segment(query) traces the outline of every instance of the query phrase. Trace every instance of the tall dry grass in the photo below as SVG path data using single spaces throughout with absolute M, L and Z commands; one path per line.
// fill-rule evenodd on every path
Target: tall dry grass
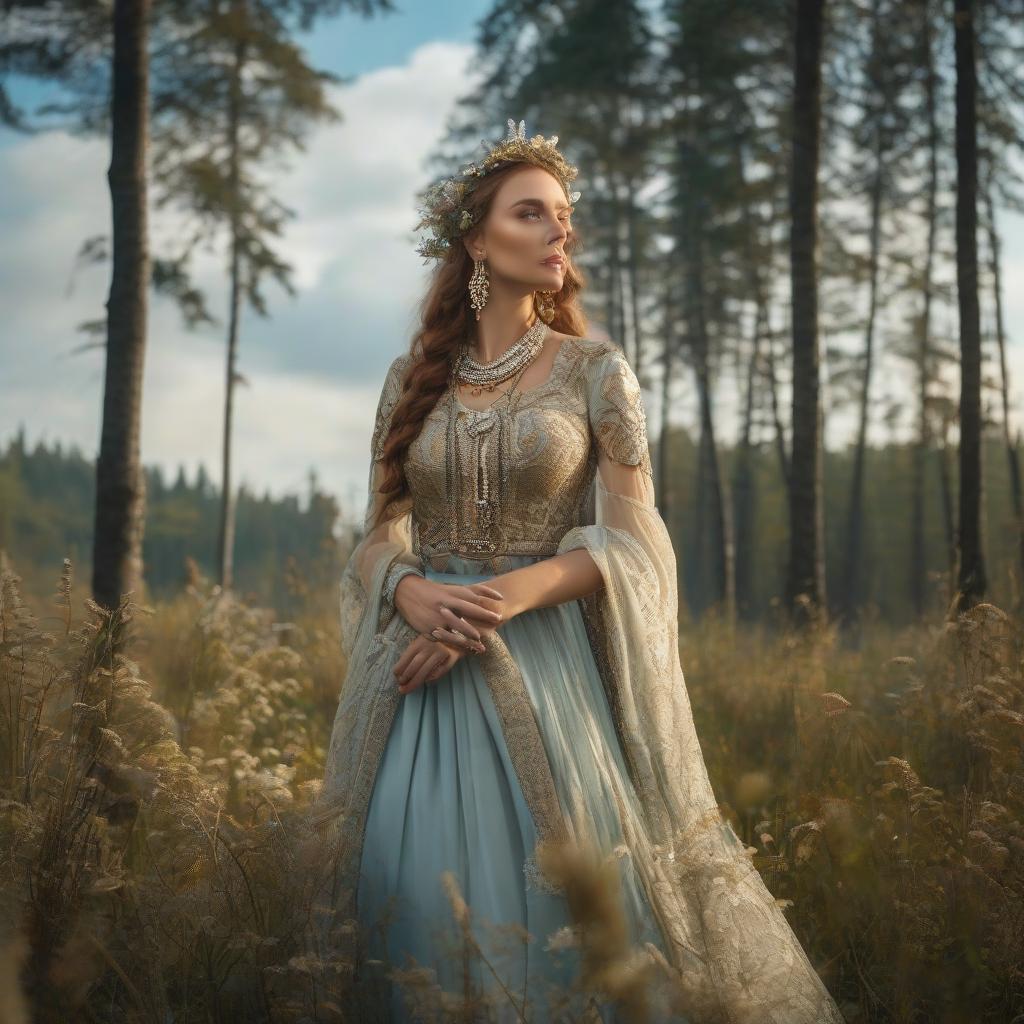
M 303 814 L 317 793 L 341 675 L 330 596 L 310 597 L 292 623 L 223 596 L 197 575 L 179 598 L 154 610 L 123 603 L 112 615 L 89 603 L 86 622 L 73 620 L 71 566 L 66 564 L 55 598 L 57 628 L 43 630 L 20 596 L 17 575 L 0 555 L 0 1021 L 367 1021 L 384 1018 L 354 981 L 362 964 L 316 941 L 357 931 L 355 922 L 332 919 L 328 894 L 341 848 L 338 830 L 311 831 Z M 853 651 L 828 627 L 806 636 L 748 628 L 740 632 L 710 618 L 684 633 L 682 657 L 705 755 L 719 798 L 762 873 L 850 1021 L 1009 1021 L 1024 1013 L 1024 767 L 1024 683 L 1021 624 L 989 604 L 950 622 L 897 633 L 876 622 Z M 625 939 L 614 876 L 607 862 L 563 850 L 545 863 L 567 885 L 577 927 L 550 941 L 578 946 L 583 954 L 576 994 L 601 992 L 630 1020 L 649 1020 L 655 978 Z M 476 921 L 449 877 L 453 929 L 465 968 L 460 992 L 443 992 L 419 965 L 380 965 L 429 1020 L 535 1019 L 525 999 L 485 965 Z

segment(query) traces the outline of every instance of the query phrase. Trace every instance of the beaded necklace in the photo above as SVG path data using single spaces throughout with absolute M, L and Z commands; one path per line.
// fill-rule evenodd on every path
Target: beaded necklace
M 461 346 L 454 365 L 457 382 L 475 385 L 471 393 L 478 396 L 482 391 L 493 391 L 495 387 L 522 371 L 536 356 L 543 346 L 546 333 L 546 324 L 538 316 L 524 335 L 490 363 L 481 363 L 471 356 L 467 343 Z

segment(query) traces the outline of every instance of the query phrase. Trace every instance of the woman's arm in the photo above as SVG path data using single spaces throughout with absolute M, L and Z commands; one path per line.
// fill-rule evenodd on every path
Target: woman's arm
M 504 601 L 502 609 L 505 621 L 524 611 L 558 604 L 590 595 L 604 587 L 603 576 L 590 554 L 583 548 L 576 548 L 499 575 L 488 580 L 489 584 L 502 594 Z M 603 484 L 611 491 L 639 500 L 647 491 L 648 485 L 640 465 L 627 465 L 615 461 L 602 451 L 598 458 L 597 471 Z
M 586 550 L 581 548 L 555 555 L 493 577 L 487 582 L 503 595 L 504 622 L 525 611 L 562 603 L 586 596 L 603 587 L 603 578 L 595 562 Z

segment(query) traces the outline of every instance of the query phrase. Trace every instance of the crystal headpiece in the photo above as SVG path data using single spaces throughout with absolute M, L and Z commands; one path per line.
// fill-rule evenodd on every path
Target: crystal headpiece
M 506 138 L 493 146 L 483 139 L 480 144 L 488 153 L 479 163 L 471 163 L 456 176 L 442 180 L 428 187 L 421 195 L 420 219 L 413 231 L 427 228 L 431 234 L 417 244 L 416 251 L 426 259 L 443 259 L 449 251 L 452 243 L 471 229 L 474 223 L 473 213 L 464 208 L 465 200 L 473 191 L 481 178 L 494 169 L 512 162 L 525 161 L 548 170 L 559 179 L 571 204 L 580 198 L 580 191 L 571 192 L 569 187 L 579 170 L 567 162 L 556 146 L 558 135 L 547 138 L 538 134 L 527 140 L 524 121 L 517 122 L 509 118 Z

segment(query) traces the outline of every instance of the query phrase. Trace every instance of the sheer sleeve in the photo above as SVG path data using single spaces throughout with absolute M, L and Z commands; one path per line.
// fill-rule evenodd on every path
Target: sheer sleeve
M 350 660 L 360 633 L 380 631 L 394 610 L 380 598 L 387 570 L 398 560 L 418 567 L 420 559 L 412 551 L 411 496 L 391 504 L 380 523 L 374 526 L 376 514 L 383 500 L 380 490 L 383 448 L 390 426 L 392 415 L 402 391 L 403 377 L 409 361 L 409 355 L 400 355 L 390 364 L 378 401 L 372 433 L 366 504 L 363 519 L 363 536 L 353 549 L 342 573 L 340 584 L 341 642 L 346 661 Z
M 587 628 L 641 811 L 641 821 L 624 823 L 626 845 L 669 942 L 668 961 L 652 946 L 648 949 L 676 985 L 693 1020 L 752 1024 L 840 1024 L 842 1017 L 738 837 L 719 812 L 697 736 L 679 656 L 677 566 L 672 541 L 655 503 L 645 415 L 639 382 L 620 349 L 596 353 L 587 368 L 588 417 L 597 454 L 592 519 L 564 534 L 557 551 L 585 548 L 599 568 L 605 585 L 582 600 Z
M 676 617 L 678 611 L 676 559 L 672 545 L 656 507 L 645 410 L 641 389 L 636 376 L 621 350 L 615 349 L 596 360 L 588 379 L 588 416 L 598 455 L 595 482 L 595 522 L 606 530 L 616 531 L 619 543 L 630 546 L 638 543 L 644 551 L 637 553 L 636 568 L 656 576 L 656 590 L 651 592 L 664 612 Z

